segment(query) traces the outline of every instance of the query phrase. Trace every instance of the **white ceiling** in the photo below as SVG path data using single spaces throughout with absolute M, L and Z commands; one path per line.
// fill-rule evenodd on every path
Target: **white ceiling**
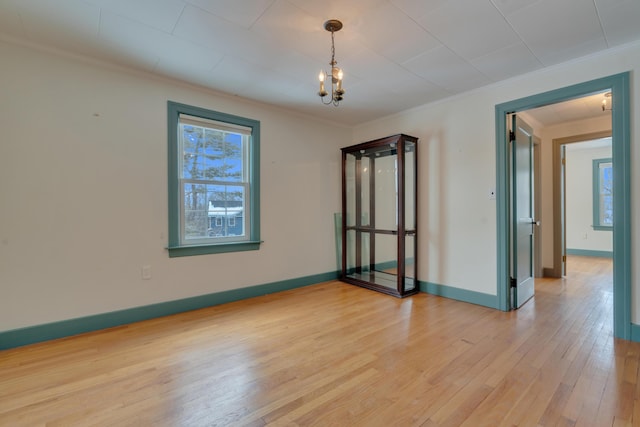
M 0 37 L 49 46 L 167 76 L 227 93 L 267 103 L 349 125 L 353 125 L 447 97 L 498 81 L 640 39 L 640 0 L 0 0 Z M 323 106 L 319 101 L 317 74 L 321 68 L 327 69 L 330 58 L 330 34 L 322 28 L 325 21 L 333 18 L 342 20 L 344 28 L 335 34 L 336 59 L 344 71 L 345 98 L 339 107 Z

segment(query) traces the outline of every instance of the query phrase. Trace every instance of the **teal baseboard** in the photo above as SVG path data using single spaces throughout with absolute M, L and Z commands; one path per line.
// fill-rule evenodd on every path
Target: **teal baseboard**
M 497 295 L 493 295 L 442 285 L 428 282 L 418 281 L 419 285 L 420 291 L 431 294 L 469 303 L 483 306 L 495 309 L 499 309 L 498 299 Z
M 584 249 L 573 249 L 567 248 L 566 251 L 567 255 L 585 256 L 590 257 L 613 258 L 613 251 L 586 250 Z
M 0 332 L 0 350 L 9 349 L 39 342 L 51 340 L 108 328 L 145 320 L 203 308 L 254 297 L 306 286 L 336 279 L 340 276 L 338 272 L 330 272 L 308 276 L 226 291 L 183 299 L 88 316 L 51 323 Z
M 631 335 L 630 340 L 636 342 L 640 342 L 640 325 L 635 324 L 631 323 Z

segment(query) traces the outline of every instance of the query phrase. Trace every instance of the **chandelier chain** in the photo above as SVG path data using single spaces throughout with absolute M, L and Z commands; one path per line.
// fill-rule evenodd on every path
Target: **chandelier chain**
M 336 65 L 335 56 L 334 36 L 334 31 L 331 31 L 331 37 L 332 41 L 331 52 L 332 56 L 331 61 L 331 65 L 334 66 Z

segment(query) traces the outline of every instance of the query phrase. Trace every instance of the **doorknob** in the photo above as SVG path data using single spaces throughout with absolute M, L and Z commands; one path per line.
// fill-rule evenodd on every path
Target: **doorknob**
M 531 223 L 533 225 L 540 226 L 540 221 L 538 220 L 532 220 Z

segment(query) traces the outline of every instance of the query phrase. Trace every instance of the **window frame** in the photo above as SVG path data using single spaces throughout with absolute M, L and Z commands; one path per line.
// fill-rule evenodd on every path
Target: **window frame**
M 180 103 L 168 101 L 168 215 L 169 233 L 168 251 L 170 257 L 174 257 L 258 250 L 261 242 L 260 235 L 260 122 L 256 120 Z M 183 226 L 181 222 L 181 212 L 183 203 L 182 194 L 180 190 L 180 167 L 181 161 L 179 129 L 180 114 L 228 124 L 234 126 L 241 126 L 251 129 L 248 145 L 248 164 L 242 166 L 247 168 L 249 187 L 249 193 L 246 200 L 249 210 L 243 214 L 248 217 L 246 235 L 240 240 L 227 239 L 222 242 L 203 243 L 190 245 L 181 244 L 181 235 Z
M 601 158 L 597 159 L 593 159 L 593 171 L 592 175 L 593 187 L 593 222 L 592 226 L 594 230 L 605 231 L 613 231 L 613 225 L 603 225 L 600 221 L 601 216 L 600 203 L 601 192 L 600 191 L 601 187 L 600 170 L 602 164 L 611 164 L 612 169 L 613 167 L 612 158 Z

